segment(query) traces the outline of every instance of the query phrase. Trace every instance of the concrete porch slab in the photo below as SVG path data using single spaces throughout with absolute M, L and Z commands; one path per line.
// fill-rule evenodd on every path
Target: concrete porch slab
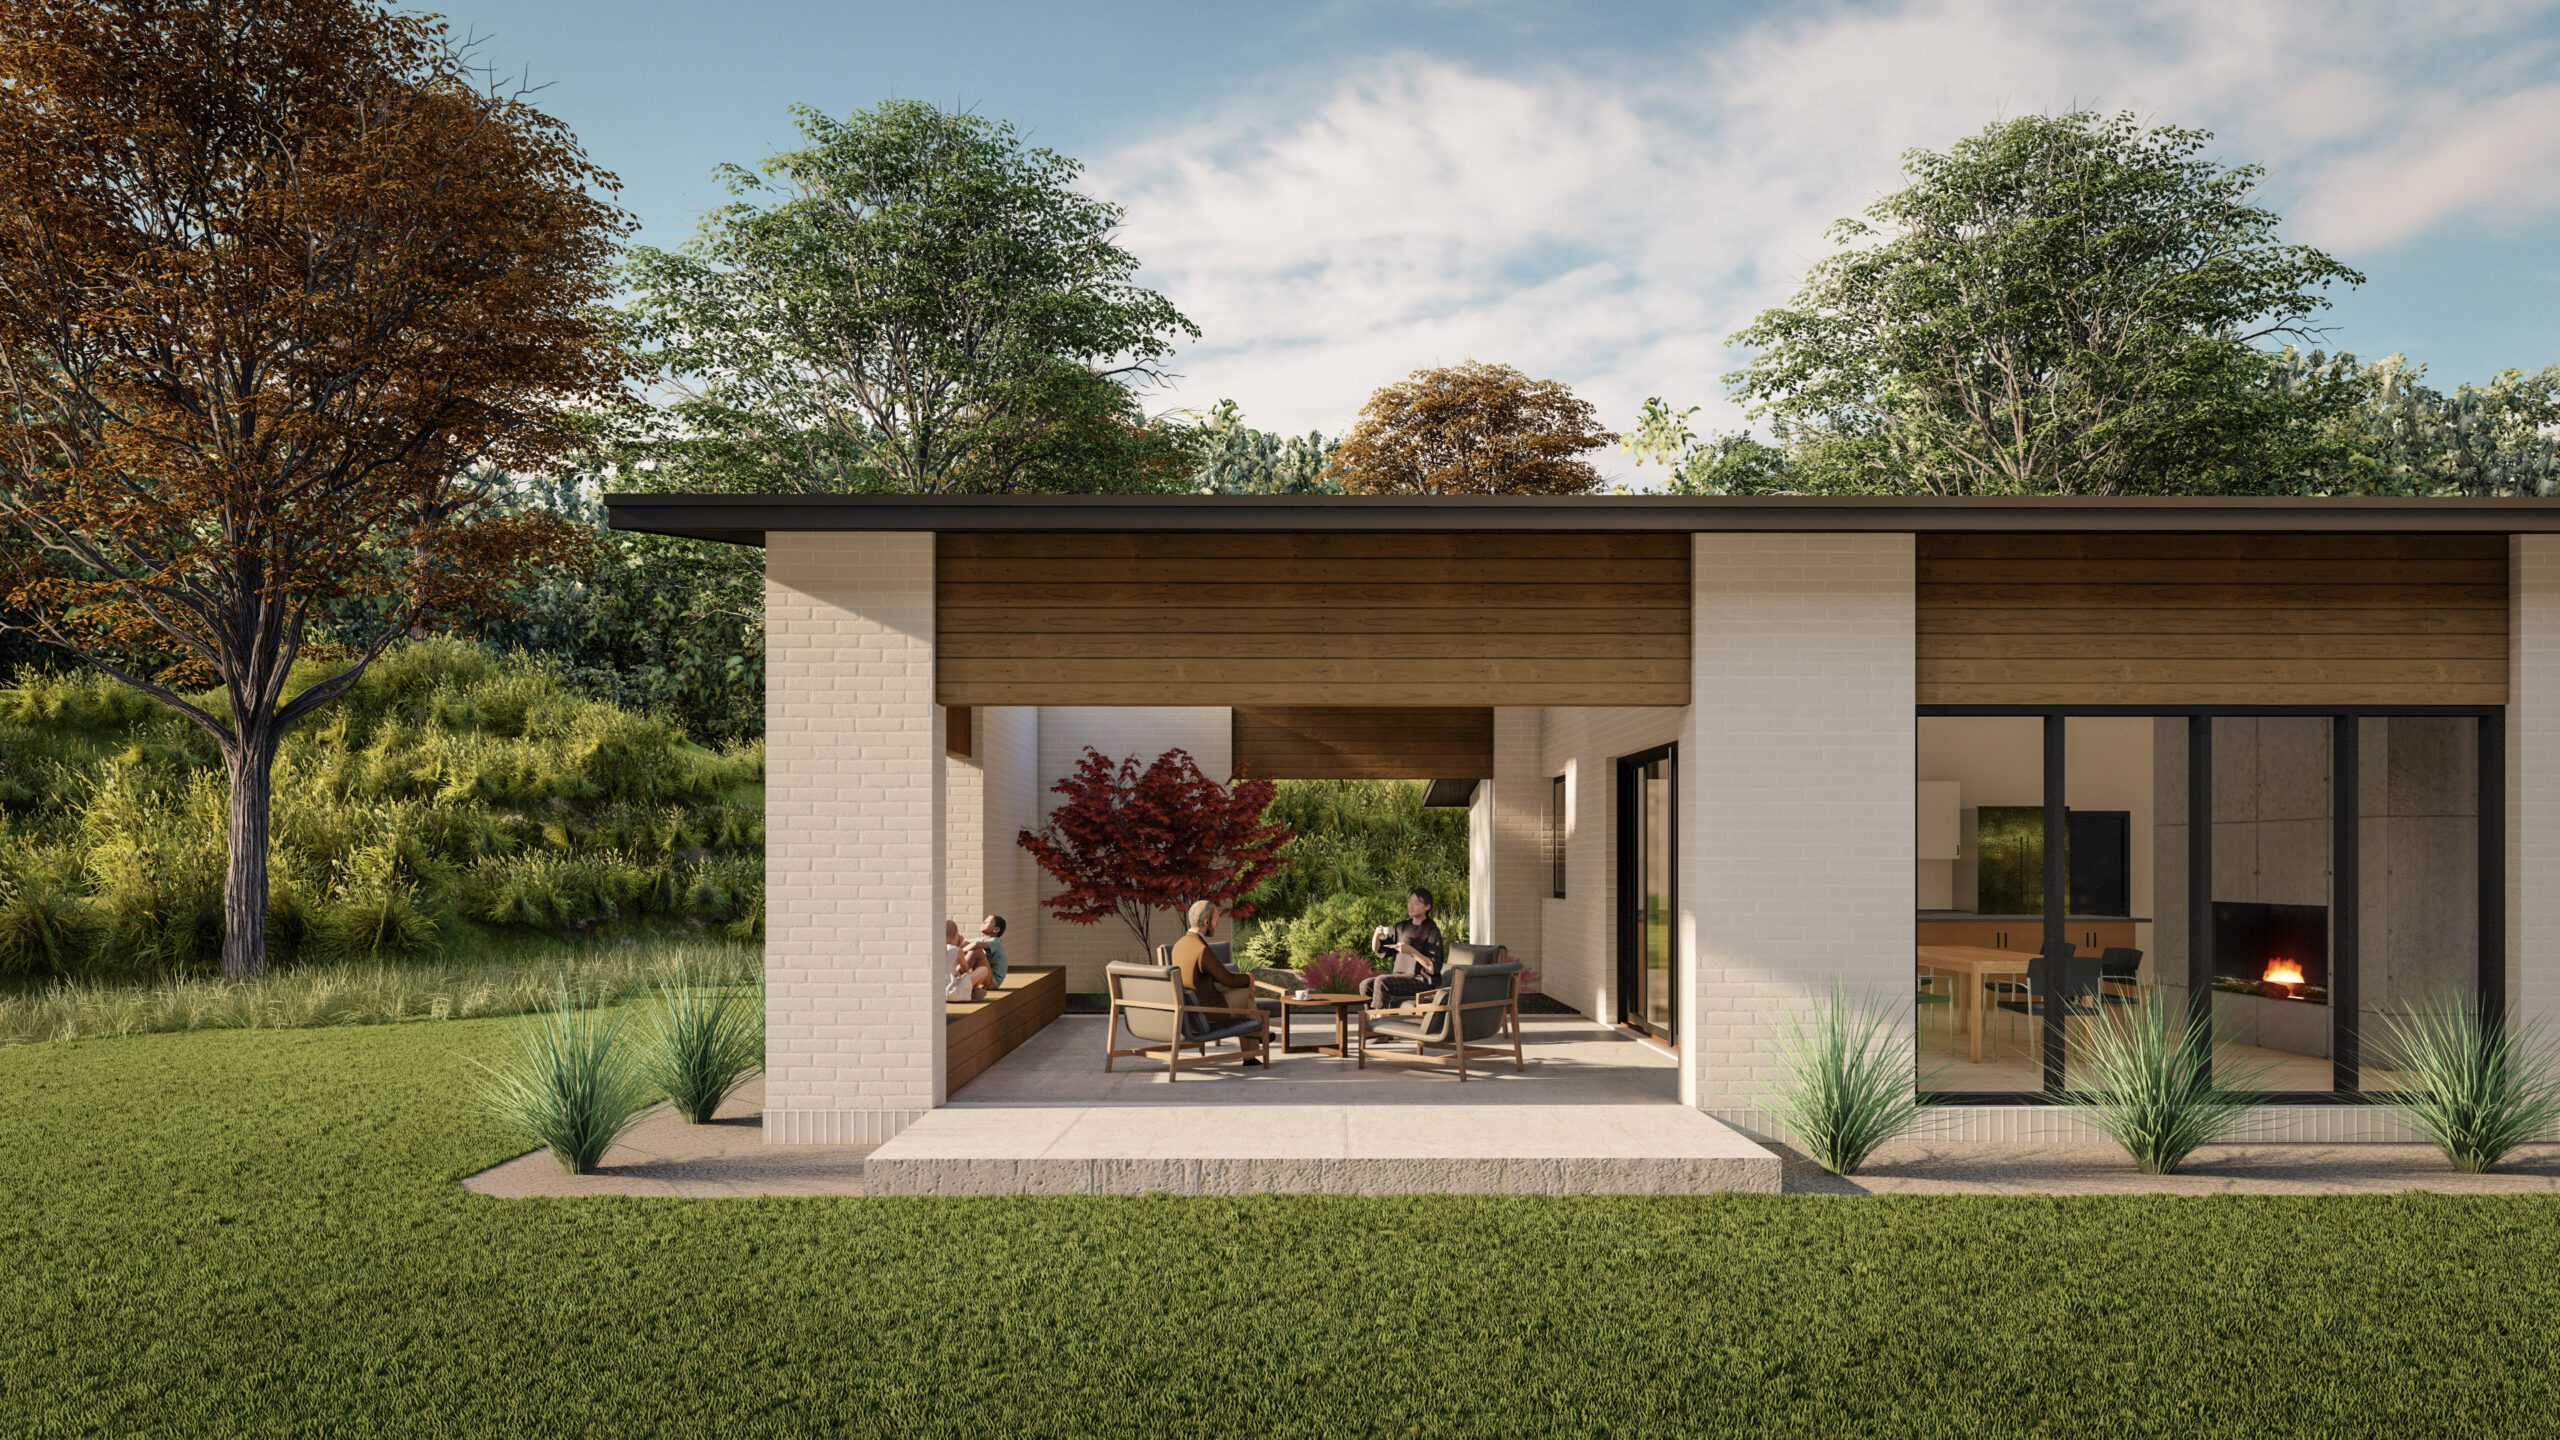
M 1675 1103 L 1676 1066 L 1666 1053 L 1575 1017 L 1524 1017 L 1524 1072 L 1504 1060 L 1459 1079 L 1453 1070 L 1374 1053 L 1366 1067 L 1328 1056 L 1293 1054 L 1262 1070 L 1215 1062 L 1167 1084 L 1161 1065 L 1141 1063 L 1103 1073 L 1104 1019 L 1072 1016 L 1053 1024 L 942 1106 L 869 1154 L 863 1188 L 872 1195 L 1400 1193 L 1656 1194 L 1781 1190 L 1782 1158 L 1712 1118 Z

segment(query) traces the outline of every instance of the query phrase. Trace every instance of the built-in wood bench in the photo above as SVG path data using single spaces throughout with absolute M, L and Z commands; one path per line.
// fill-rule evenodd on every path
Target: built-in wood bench
M 1019 1045 L 1064 1013 L 1065 999 L 1064 968 L 1055 966 L 1012 966 L 1003 983 L 977 1002 L 946 1001 L 946 1095 L 955 1094 Z

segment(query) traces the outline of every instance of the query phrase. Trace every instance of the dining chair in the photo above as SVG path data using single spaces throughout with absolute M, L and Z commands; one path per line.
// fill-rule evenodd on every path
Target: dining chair
M 2030 995 L 2032 978 L 2037 973 L 2035 960 L 2030 960 L 2029 979 L 2024 980 L 2001 977 L 1987 978 L 1983 981 L 1987 999 L 2020 998 Z M 2074 942 L 2061 941 L 2037 958 L 2069 960 L 2077 954 Z
M 2068 955 L 2059 957 L 2041 956 L 2030 959 L 2024 993 L 1995 1001 L 1998 1009 L 2023 1017 L 2041 1019 L 2049 1002 L 2059 1007 L 2064 1019 L 2093 1017 L 2100 1013 L 2101 963 L 2099 957 Z M 2059 971 L 2059 991 L 2047 983 Z
M 2144 953 L 2139 948 L 2112 946 L 2104 949 L 2099 957 L 2102 986 L 2098 999 L 2102 1005 L 2135 1005 L 2141 1003 L 2140 968 Z
M 1934 971 L 1923 970 L 1918 973 L 1915 991 L 1915 1012 L 1923 1015 L 1930 1007 L 1948 1007 L 1946 1011 L 1951 1034 L 1955 1024 L 1951 990 L 1941 988 L 1941 982 L 1949 978 Z

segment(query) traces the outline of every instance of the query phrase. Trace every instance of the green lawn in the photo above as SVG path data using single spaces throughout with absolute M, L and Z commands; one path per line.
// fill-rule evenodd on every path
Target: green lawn
M 1637 1435 L 1678 1433 L 2000 1435 L 2546 1435 L 2560 1409 L 2560 1203 L 2533 1198 L 1692 1200 L 497 1201 L 465 1195 L 454 1179 L 519 1149 L 459 1104 L 468 1053 L 496 1054 L 509 1021 L 181 1034 L 0 1050 L 0 1434 L 657 1434 Z

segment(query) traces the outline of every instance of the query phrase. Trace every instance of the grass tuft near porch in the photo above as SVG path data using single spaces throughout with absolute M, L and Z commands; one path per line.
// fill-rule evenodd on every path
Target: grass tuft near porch
M 0 1050 L 0 1315 L 0 1433 L 40 1435 L 224 1432 L 613 1434 L 1413 1434 L 2371 1435 L 2537 1433 L 2560 1408 L 2560 1199 L 2431 1196 L 2051 1199 L 1722 1197 L 1673 1199 L 489 1200 L 455 1181 L 522 1148 L 465 1104 L 469 1056 L 499 1053 L 507 1021 L 195 1034 Z M 1359 1284 L 1336 1281 L 1345 1256 L 1361 1257 Z

